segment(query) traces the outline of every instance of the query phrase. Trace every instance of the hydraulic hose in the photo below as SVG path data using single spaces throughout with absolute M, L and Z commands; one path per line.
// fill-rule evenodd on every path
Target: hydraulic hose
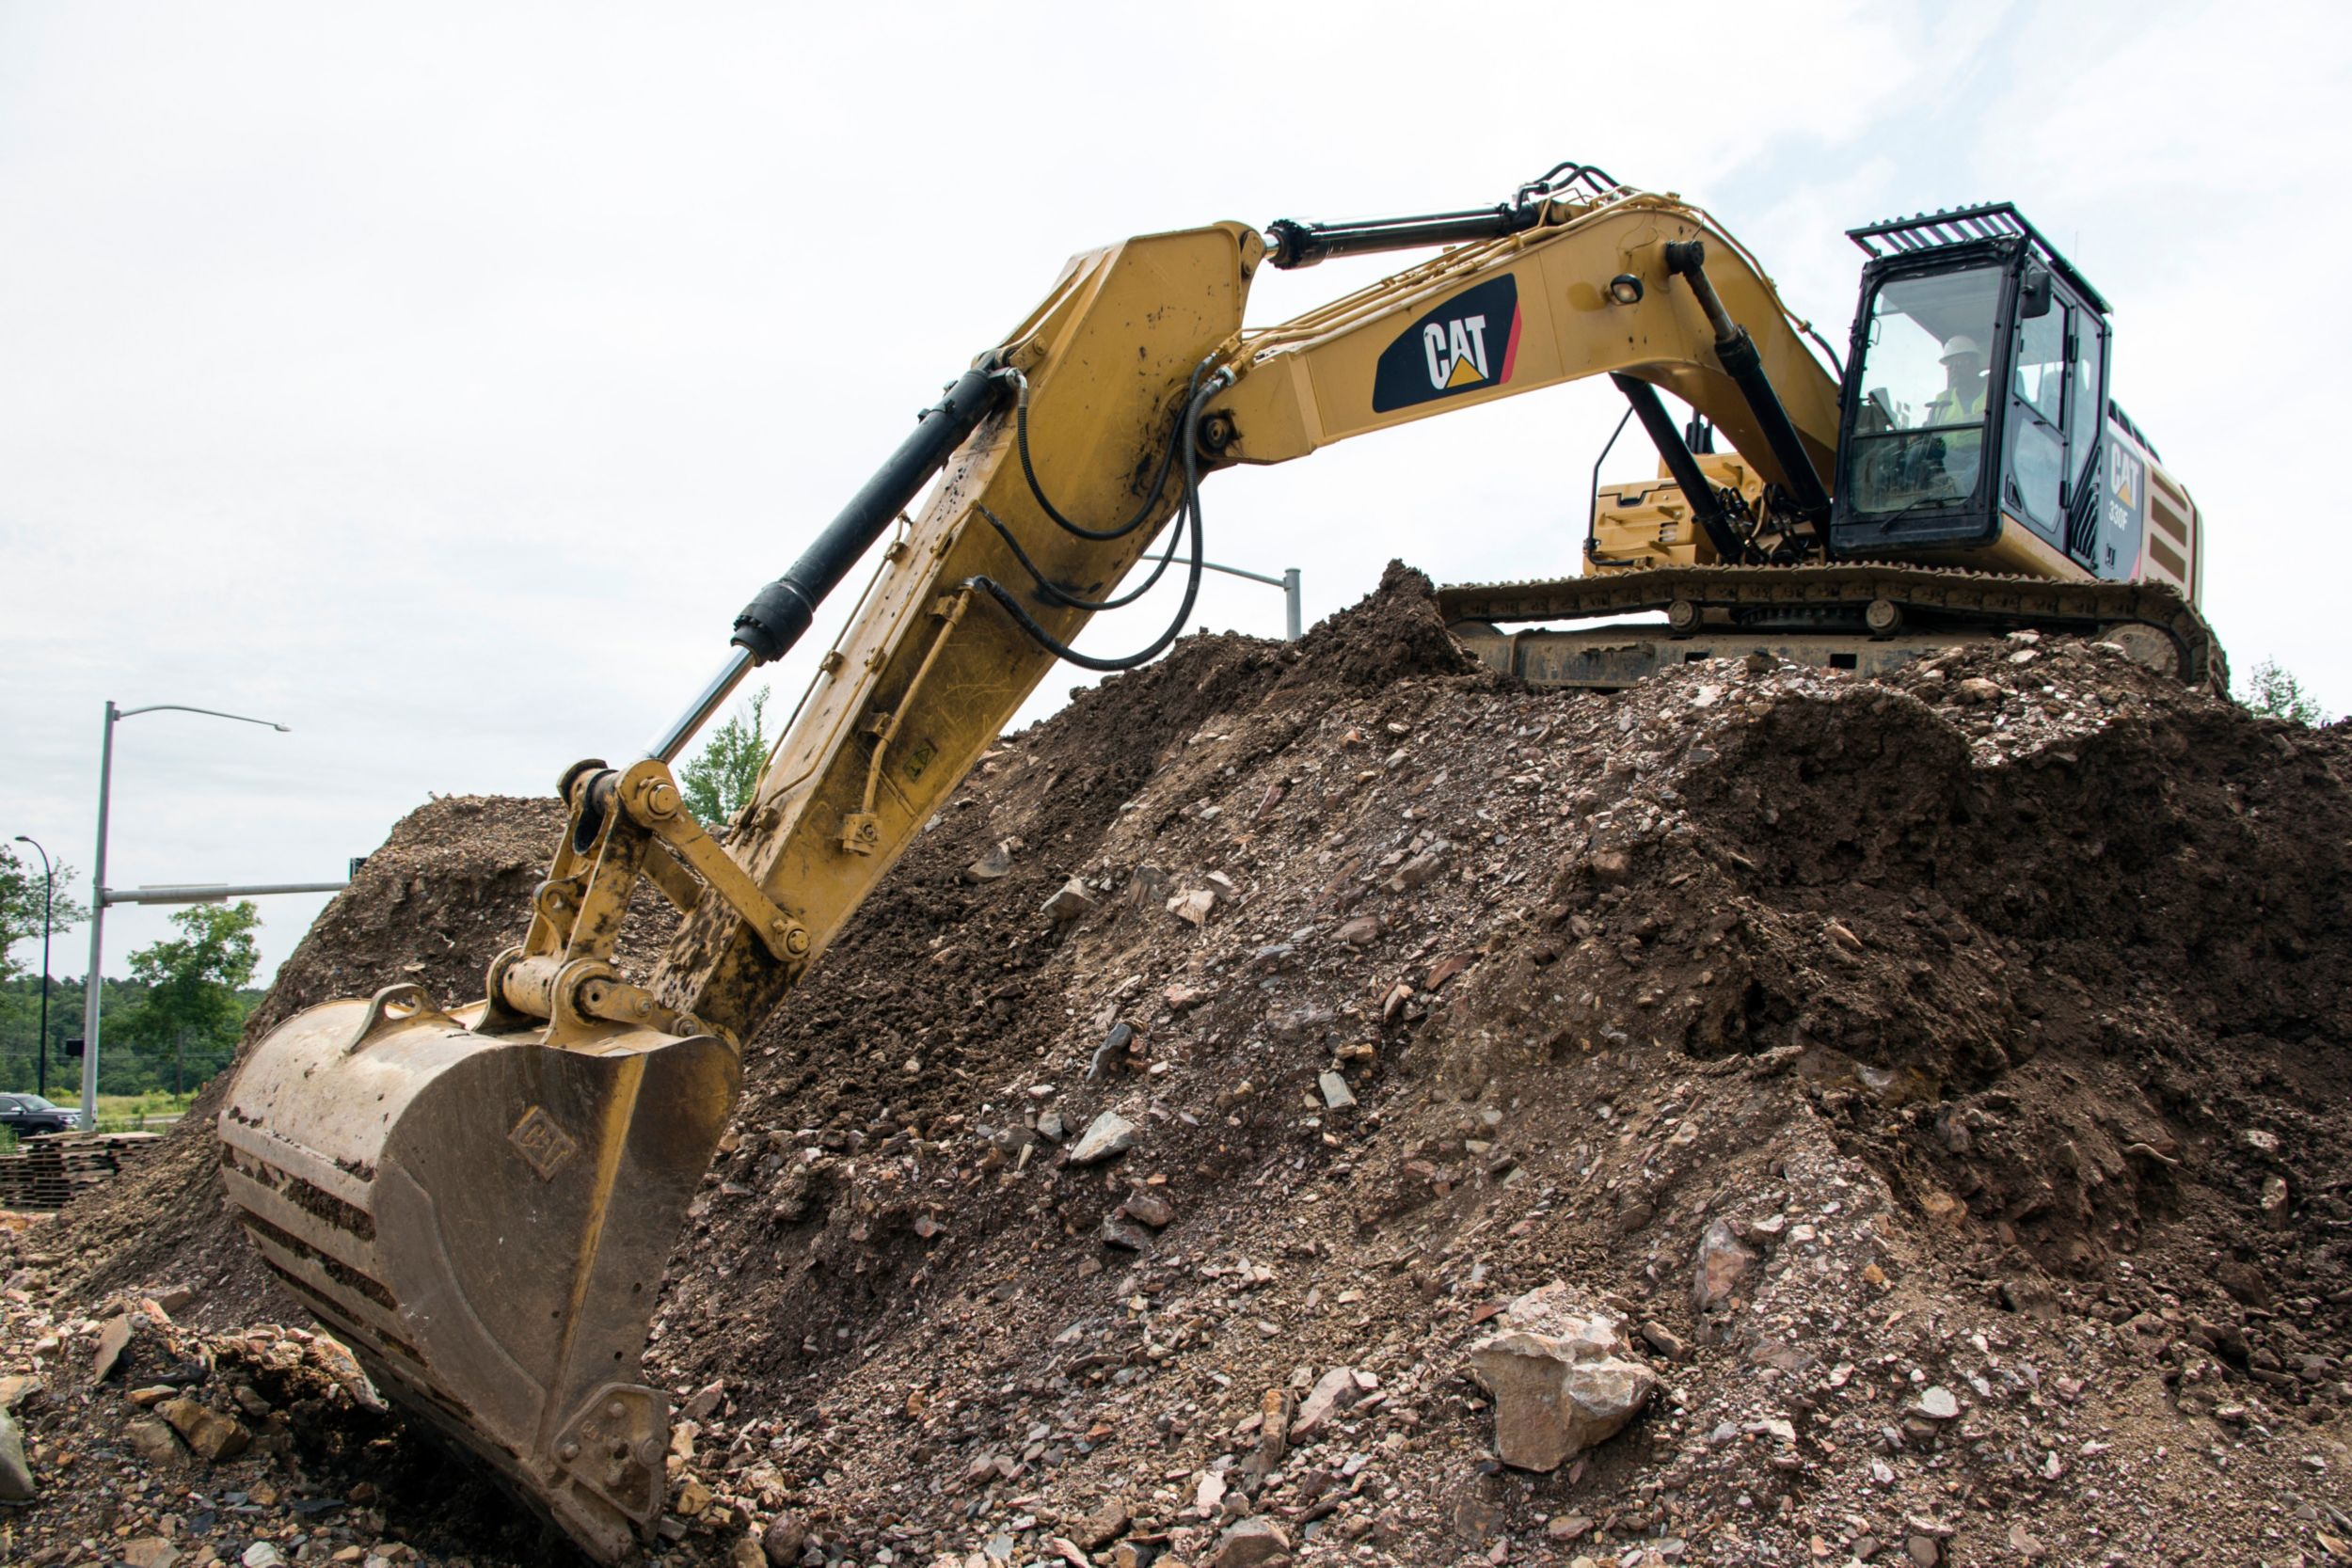
M 1105 540 L 1123 536 L 1140 523 L 1162 492 L 1178 443 L 1185 434 L 1184 414 L 1200 392 L 1210 361 L 1197 365 L 1188 382 L 1177 423 L 1144 500 L 1143 509 L 1119 529 L 1103 533 L 1075 527 L 1063 519 L 1045 496 L 1032 469 L 1026 467 L 1026 381 L 1020 380 L 1022 400 L 1017 412 L 1017 436 L 1023 454 L 1025 477 L 1033 497 L 1049 516 L 1067 531 L 1087 538 Z M 1178 542 L 1174 536 L 1145 582 L 1131 593 L 1102 601 L 1085 600 L 1048 578 L 1035 563 L 1009 528 L 986 506 L 975 508 L 990 523 L 1029 575 L 1038 593 L 1050 603 L 1094 613 L 1122 608 L 1150 593 L 1174 557 Z
M 997 533 L 1030 577 L 1039 594 L 1050 603 L 1095 613 L 1125 607 L 1150 593 L 1174 557 L 1180 541 L 1172 531 L 1168 548 L 1157 558 L 1156 564 L 1140 586 L 1129 593 L 1104 601 L 1091 601 L 1075 596 L 1071 591 L 1043 575 L 1006 524 L 985 505 L 975 508 Z
M 1191 545 L 1184 595 L 1168 627 L 1151 644 L 1132 655 L 1109 659 L 1082 654 L 1046 630 L 1005 586 L 985 575 L 968 578 L 966 585 L 987 593 L 1033 641 L 1058 657 L 1085 669 L 1114 673 L 1137 668 L 1158 656 L 1180 635 L 1196 604 L 1205 560 L 1204 534 L 1199 492 L 1199 453 L 1194 433 L 1206 402 L 1232 384 L 1230 372 L 1220 372 L 1201 382 L 1205 364 L 1194 373 L 1176 436 L 1184 451 L 1184 488 L 1175 523 L 1179 529 L 1190 524 Z M 1132 594 L 1117 602 L 1131 602 Z
M 1032 461 L 1028 433 L 1029 388 L 1026 378 L 1017 370 L 1007 371 L 1017 386 L 1015 426 L 1017 452 L 1027 486 L 1048 518 L 1073 535 L 1103 543 L 1124 537 L 1144 522 L 1158 502 L 1172 466 L 1177 443 L 1189 431 L 1185 413 L 1206 366 L 1197 368 L 1186 390 L 1185 404 L 1179 410 L 1178 422 L 1144 498 L 1127 521 L 1109 530 L 1093 530 L 1070 520 L 1054 505 L 1042 488 Z

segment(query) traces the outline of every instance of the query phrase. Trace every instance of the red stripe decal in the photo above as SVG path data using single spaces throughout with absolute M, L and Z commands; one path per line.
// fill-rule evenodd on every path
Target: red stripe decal
M 1520 337 L 1521 324 L 1521 311 L 1515 303 L 1500 382 L 1507 383 L 1512 375 Z

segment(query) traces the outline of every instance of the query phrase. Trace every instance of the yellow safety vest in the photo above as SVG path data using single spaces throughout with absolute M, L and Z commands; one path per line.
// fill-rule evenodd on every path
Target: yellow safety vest
M 1979 385 L 1972 388 L 1947 387 L 1931 399 L 1927 411 L 1927 424 L 1931 425 L 1972 422 L 1980 419 L 1984 409 L 1985 388 Z

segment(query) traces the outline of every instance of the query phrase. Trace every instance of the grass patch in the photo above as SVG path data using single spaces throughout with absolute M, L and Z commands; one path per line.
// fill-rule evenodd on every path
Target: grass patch
M 197 1098 L 194 1093 L 177 1097 L 162 1090 L 137 1095 L 100 1095 L 96 1102 L 100 1119 L 145 1116 L 166 1116 L 184 1113 Z
M 137 1095 L 99 1095 L 97 1101 L 98 1117 L 96 1132 L 110 1132 L 161 1130 L 187 1110 L 197 1097 L 193 1094 L 175 1096 L 162 1090 Z

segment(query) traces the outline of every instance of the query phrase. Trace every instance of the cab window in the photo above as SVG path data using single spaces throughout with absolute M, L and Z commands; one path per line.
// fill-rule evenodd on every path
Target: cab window
M 1983 431 L 1992 391 L 1986 378 L 2002 285 L 2002 268 L 1993 264 L 1926 276 L 1892 278 L 1881 284 L 1870 304 L 1857 383 L 1864 390 L 1849 449 L 1846 486 L 1857 512 L 1880 513 L 1965 502 L 1975 495 L 1982 464 Z
M 2010 471 L 2008 499 L 2041 533 L 2056 540 L 2061 520 L 2061 490 L 2067 474 L 2064 402 L 2071 368 L 2067 361 L 2068 310 L 2053 302 L 2042 314 L 2019 320 L 2011 372 Z

